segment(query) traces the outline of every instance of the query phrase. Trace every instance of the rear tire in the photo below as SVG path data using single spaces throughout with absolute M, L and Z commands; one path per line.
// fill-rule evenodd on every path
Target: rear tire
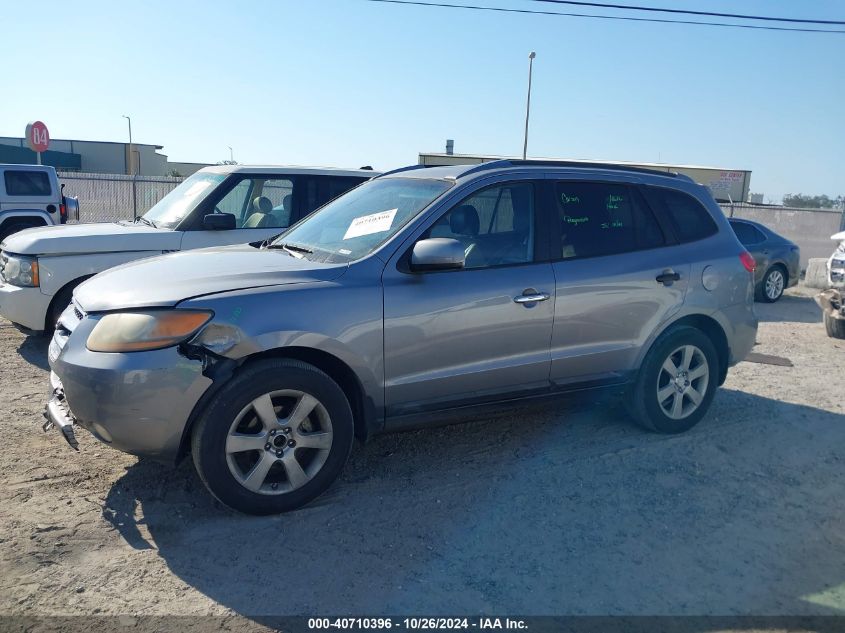
M 719 376 L 719 361 L 717 352 L 709 337 L 700 330 L 689 326 L 679 326 L 664 333 L 655 341 L 644 360 L 626 403 L 629 413 L 637 423 L 649 430 L 662 433 L 680 433 L 692 428 L 706 413 L 713 399 Z
M 290 359 L 273 359 L 255 362 L 240 372 L 211 400 L 194 427 L 191 439 L 192 456 L 198 474 L 211 493 L 226 506 L 246 514 L 264 515 L 281 513 L 301 507 L 325 491 L 339 476 L 350 454 L 354 432 L 352 412 L 344 392 L 329 376 L 310 364 Z
M 837 319 L 831 316 L 826 311 L 823 316 L 826 332 L 829 337 L 839 339 L 845 339 L 845 319 Z
M 779 300 L 787 286 L 788 278 L 788 274 L 783 266 L 776 264 L 769 269 L 764 276 L 756 292 L 758 302 L 773 303 Z

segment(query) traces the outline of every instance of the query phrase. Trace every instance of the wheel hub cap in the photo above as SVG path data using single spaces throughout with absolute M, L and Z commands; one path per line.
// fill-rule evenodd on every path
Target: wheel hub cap
M 709 379 L 709 367 L 706 358 L 701 350 L 693 345 L 684 345 L 674 350 L 664 362 L 658 375 L 657 386 L 657 400 L 664 414 L 671 419 L 679 420 L 687 417 L 697 410 L 706 393 Z
M 297 390 L 279 390 L 260 396 L 245 406 L 232 423 L 225 444 L 226 461 L 232 476 L 245 488 L 257 494 L 283 494 L 306 485 L 322 469 L 331 449 L 333 436 L 331 420 L 327 410 L 314 396 Z

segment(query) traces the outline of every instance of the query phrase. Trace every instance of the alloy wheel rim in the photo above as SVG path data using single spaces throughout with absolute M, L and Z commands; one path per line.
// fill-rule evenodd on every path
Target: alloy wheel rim
M 226 438 L 225 451 L 229 471 L 239 484 L 253 493 L 272 495 L 285 494 L 302 487 L 314 478 L 324 465 L 331 449 L 333 438 L 331 419 L 325 407 L 313 395 L 297 390 L 278 390 L 260 395 L 244 407 L 231 424 Z
M 672 420 L 680 420 L 686 418 L 698 409 L 706 393 L 709 381 L 709 367 L 705 354 L 695 345 L 685 345 L 675 349 L 666 359 L 661 367 L 657 382 L 657 399 L 663 413 Z
M 765 290 L 769 299 L 776 299 L 783 293 L 784 279 L 783 274 L 778 270 L 774 270 L 767 276 Z

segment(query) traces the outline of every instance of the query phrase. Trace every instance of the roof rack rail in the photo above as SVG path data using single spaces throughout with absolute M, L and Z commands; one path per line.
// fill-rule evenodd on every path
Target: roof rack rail
M 414 170 L 427 168 L 429 166 L 417 164 L 407 166 L 384 172 L 374 178 L 378 178 L 402 172 Z
M 632 172 L 673 177 L 677 177 L 679 173 L 671 171 L 664 171 L 620 164 L 595 162 L 563 160 L 517 159 L 502 159 L 481 163 L 462 173 L 461 177 L 477 172 L 506 167 L 527 166 L 574 167 L 589 168 Z

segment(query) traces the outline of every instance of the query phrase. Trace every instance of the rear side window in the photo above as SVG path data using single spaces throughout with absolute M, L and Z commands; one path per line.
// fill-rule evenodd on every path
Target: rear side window
M 752 225 L 744 222 L 731 222 L 731 225 L 740 242 L 744 245 L 749 245 L 758 244 L 764 242 L 766 238 L 762 232 Z
M 685 193 L 674 190 L 661 188 L 653 188 L 652 192 L 661 198 L 665 206 L 668 218 L 677 237 L 680 242 L 691 242 L 711 236 L 717 232 L 717 225 L 705 207 L 693 197 Z
M 558 181 L 555 185 L 558 225 L 560 229 L 560 246 L 555 257 L 567 259 L 572 258 L 603 256 L 658 247 L 665 243 L 664 236 L 656 219 L 637 192 L 625 184 L 569 181 Z
M 47 173 L 40 171 L 20 171 L 6 170 L 4 174 L 6 194 L 10 196 L 51 196 L 51 191 L 50 182 Z
M 366 178 L 342 177 L 332 177 L 319 176 L 309 178 L 307 182 L 307 189 L 305 199 L 305 216 L 364 181 Z

